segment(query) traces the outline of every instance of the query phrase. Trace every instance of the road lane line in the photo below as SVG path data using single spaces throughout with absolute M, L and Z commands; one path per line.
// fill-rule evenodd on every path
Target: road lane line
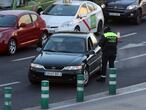
M 13 60 L 11 61 L 16 62 L 26 60 L 34 58 L 36 56 L 29 56 L 31 57 L 26 57 Z
M 75 103 L 75 99 L 71 99 L 63 101 L 61 103 L 59 102 L 51 104 L 49 105 L 51 105 L 49 109 L 50 110 L 59 110 L 59 109 L 73 106 L 77 106 L 81 104 L 90 103 L 95 101 L 99 101 L 104 100 L 109 98 L 113 98 L 119 96 L 131 94 L 144 91 L 146 90 L 146 82 L 142 82 L 144 83 L 141 83 L 125 87 L 121 88 L 118 88 L 117 90 L 117 94 L 115 95 L 108 95 L 108 91 L 103 92 L 91 95 L 86 96 L 85 99 L 87 99 L 83 102 Z M 22 110 L 40 110 L 40 106 L 35 106 L 37 107 L 26 108 Z M 89 97 L 89 98 L 86 97 L 90 96 Z M 95 97 L 92 97 L 93 96 Z
M 29 56 L 31 57 L 26 57 L 13 60 L 11 61 L 15 62 L 22 61 L 34 58 L 36 56 Z M 135 35 L 138 33 L 135 32 L 133 33 L 126 34 L 121 36 L 121 38 L 123 38 Z
M 134 59 L 146 56 L 146 54 L 139 54 L 141 55 L 131 56 L 133 57 L 124 58 L 120 60 L 114 62 L 116 62 L 125 61 Z
M 0 84 L 0 87 L 8 86 L 18 84 L 21 82 L 12 82 L 12 83 Z
M 135 32 L 133 33 L 126 34 L 121 36 L 121 38 L 123 38 L 136 35 L 138 33 Z
M 119 48 L 118 49 L 118 50 L 122 50 L 126 49 L 139 47 L 146 46 L 146 42 L 144 41 L 145 42 L 135 43 L 130 43 Z
M 146 54 L 141 54 L 139 55 L 130 57 L 121 59 L 122 60 L 114 61 L 117 62 L 124 61 L 138 58 L 146 56 Z M 19 58 L 21 59 L 11 60 L 14 62 L 21 61 L 33 58 L 36 56 L 31 56 L 32 57 Z
M 120 94 L 109 96 L 102 97 L 100 98 L 96 98 L 86 101 L 83 102 L 70 104 L 57 107 L 55 107 L 48 110 L 57 110 L 70 107 L 77 106 L 83 104 L 91 103 L 92 102 L 99 101 L 111 98 L 116 98 L 114 97 L 122 96 L 135 93 L 139 92 L 144 91 L 146 90 L 146 88 L 143 88 L 139 89 L 131 91 L 125 92 Z

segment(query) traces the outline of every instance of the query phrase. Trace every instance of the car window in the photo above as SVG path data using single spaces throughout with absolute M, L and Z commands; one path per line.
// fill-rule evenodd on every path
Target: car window
M 45 10 L 43 14 L 51 15 L 58 16 L 75 16 L 75 14 L 76 14 L 79 7 L 78 5 L 70 5 L 58 4 L 54 4 L 52 5 Z
M 31 16 L 34 23 L 38 18 L 38 16 L 34 14 L 31 14 Z
M 93 44 L 91 38 L 89 36 L 88 41 L 88 51 L 92 50 L 93 48 Z
M 16 21 L 17 17 L 12 15 L 0 15 L 0 27 L 12 27 L 16 25 Z
M 31 19 L 29 15 L 25 15 L 21 16 L 21 18 L 19 20 L 18 24 L 20 25 L 21 23 L 30 24 L 32 23 Z
M 43 50 L 48 51 L 46 50 L 51 51 L 60 52 L 75 53 L 81 53 L 85 52 L 85 40 L 82 38 L 78 38 L 70 36 L 68 37 L 58 36 L 54 36 L 50 38 L 46 44 Z
M 83 4 L 80 8 L 79 13 L 79 15 L 87 15 L 88 11 L 86 5 L 87 4 Z
M 93 49 L 95 49 L 97 47 L 98 43 L 98 41 L 96 37 L 92 34 L 91 33 L 90 37 L 93 44 Z
M 93 4 L 89 2 L 87 3 L 88 9 L 89 12 L 93 12 L 95 9 L 95 8 L 94 4 Z

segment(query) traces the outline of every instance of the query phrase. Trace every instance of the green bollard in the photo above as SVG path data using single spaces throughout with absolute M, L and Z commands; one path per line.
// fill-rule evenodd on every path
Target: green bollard
M 10 87 L 5 87 L 4 90 L 4 110 L 12 110 L 11 106 L 12 104 L 12 88 Z
M 77 88 L 76 101 L 79 102 L 83 102 L 84 100 L 84 78 L 83 74 L 77 74 Z
M 49 81 L 45 80 L 44 79 L 41 83 L 41 109 L 48 109 L 49 108 L 48 103 L 49 105 Z
M 109 95 L 115 95 L 116 93 L 116 86 L 117 88 L 116 84 L 117 86 L 116 77 L 117 77 L 116 68 L 109 68 Z

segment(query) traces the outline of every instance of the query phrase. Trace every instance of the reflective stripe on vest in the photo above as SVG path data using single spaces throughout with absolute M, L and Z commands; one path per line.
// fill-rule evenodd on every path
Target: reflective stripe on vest
M 110 40 L 107 41 L 112 42 L 116 42 L 117 34 L 116 34 L 113 32 L 106 32 L 108 33 L 104 33 L 104 36 Z

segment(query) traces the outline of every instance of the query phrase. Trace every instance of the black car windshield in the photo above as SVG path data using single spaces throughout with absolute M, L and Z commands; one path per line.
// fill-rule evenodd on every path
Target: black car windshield
M 67 37 L 63 36 L 65 37 L 61 36 L 52 36 L 48 41 L 45 46 L 44 45 L 43 51 L 58 52 L 69 53 L 84 53 L 85 51 L 85 40 L 83 38 L 71 37 L 72 36 Z
M 17 17 L 13 15 L 0 15 L 0 27 L 14 27 L 16 23 L 16 19 Z
M 57 4 L 53 4 L 53 5 L 49 7 L 45 10 L 43 14 L 49 15 L 60 16 L 75 16 L 75 14 L 76 14 L 79 7 L 78 5 L 71 5 Z

